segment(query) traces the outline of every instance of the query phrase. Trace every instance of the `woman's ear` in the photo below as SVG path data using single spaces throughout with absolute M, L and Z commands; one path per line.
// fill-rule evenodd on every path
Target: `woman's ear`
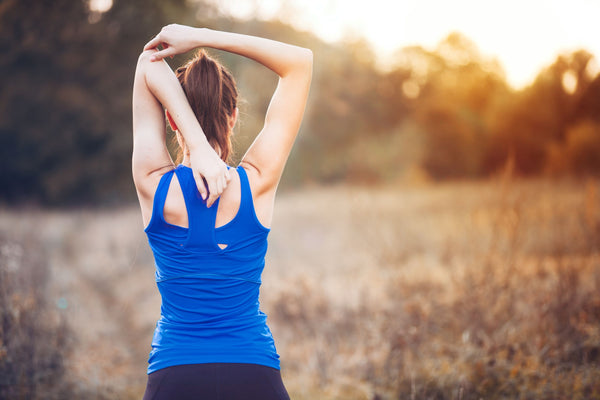
M 172 118 L 170 114 L 166 109 L 165 112 L 165 113 L 170 126 L 173 131 L 177 131 L 178 130 L 177 126 Z

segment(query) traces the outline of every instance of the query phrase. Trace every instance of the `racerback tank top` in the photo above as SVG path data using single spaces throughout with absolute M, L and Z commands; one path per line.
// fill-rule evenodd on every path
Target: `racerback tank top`
M 226 225 L 215 228 L 218 199 L 212 207 L 208 208 L 198 192 L 191 169 L 181 165 L 174 170 L 163 175 L 155 193 L 152 217 L 145 231 L 155 259 L 156 270 L 155 278 L 162 299 L 161 316 L 157 323 L 149 357 L 148 373 L 173 365 L 222 362 L 259 364 L 279 369 L 279 356 L 276 351 L 272 335 L 266 323 L 266 315 L 259 309 L 259 292 L 267 247 L 267 238 L 270 230 L 261 225 L 256 216 L 249 184 L 245 170 L 241 167 L 237 168 L 241 189 L 240 205 L 236 216 Z M 167 223 L 163 216 L 164 204 L 173 174 L 177 175 L 185 201 L 188 217 L 188 229 Z M 217 243 L 227 244 L 227 248 L 221 249 Z

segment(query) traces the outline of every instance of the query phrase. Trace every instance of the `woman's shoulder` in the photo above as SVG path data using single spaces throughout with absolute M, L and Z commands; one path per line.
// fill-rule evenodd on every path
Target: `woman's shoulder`
M 145 227 L 149 223 L 152 213 L 155 195 L 160 182 L 163 177 L 175 169 L 175 165 L 169 165 L 152 171 L 146 172 L 133 170 L 133 178 L 142 214 Z
M 257 198 L 272 190 L 276 189 L 275 185 L 272 184 L 272 180 L 267 178 L 264 173 L 251 162 L 244 159 L 239 163 L 238 169 L 242 169 L 246 179 L 248 181 L 253 197 L 253 198 Z
M 267 228 L 269 228 L 271 224 L 276 190 L 276 185 L 273 185 L 271 179 L 266 179 L 257 168 L 247 161 L 243 160 L 240 164 L 240 168 L 242 168 L 247 179 L 252 205 L 253 205 L 254 213 L 260 224 Z
M 160 181 L 164 175 L 176 169 L 175 164 L 169 164 L 153 170 L 141 170 L 134 168 L 132 170 L 133 179 L 137 192 L 145 197 L 153 198 L 156 190 Z

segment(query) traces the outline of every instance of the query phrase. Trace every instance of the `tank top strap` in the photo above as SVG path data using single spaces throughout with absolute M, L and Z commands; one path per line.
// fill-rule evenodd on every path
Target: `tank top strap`
M 246 170 L 239 165 L 237 169 L 240 180 L 241 194 L 240 205 L 237 221 L 247 227 L 255 227 L 264 228 L 261 224 L 256 215 L 252 193 Z
M 239 210 L 238 213 L 245 218 L 252 216 L 253 210 L 253 202 L 252 195 L 249 182 L 246 171 L 242 166 L 238 166 L 237 169 L 240 181 L 240 189 L 241 193 Z
M 174 172 L 174 169 L 164 174 L 161 178 L 157 187 L 154 198 L 153 209 L 152 221 L 158 221 L 163 219 L 163 215 L 164 207 L 167 195 Z
M 178 166 L 175 172 L 179 181 L 185 202 L 188 218 L 188 225 L 189 233 L 187 247 L 197 250 L 213 250 L 218 249 L 215 237 L 215 225 L 219 199 L 208 209 L 205 199 L 203 200 L 197 188 L 191 169 L 184 166 Z

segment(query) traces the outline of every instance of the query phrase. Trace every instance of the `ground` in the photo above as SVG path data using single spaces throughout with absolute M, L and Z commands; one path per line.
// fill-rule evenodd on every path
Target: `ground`
M 293 399 L 378 399 L 415 398 L 467 399 L 536 398 L 600 398 L 600 185 L 599 181 L 516 181 L 506 178 L 488 181 L 377 187 L 317 187 L 281 193 L 277 201 L 261 295 L 261 307 L 267 314 L 282 361 L 282 375 Z M 70 351 L 66 354 L 66 377 L 100 398 L 141 398 L 145 383 L 145 367 L 154 325 L 159 315 L 160 300 L 154 281 L 153 260 L 146 241 L 138 208 L 132 206 L 113 209 L 56 211 L 3 209 L 0 213 L 0 231 L 9 245 L 43 253 L 48 271 L 48 314 L 66 321 L 71 330 Z

